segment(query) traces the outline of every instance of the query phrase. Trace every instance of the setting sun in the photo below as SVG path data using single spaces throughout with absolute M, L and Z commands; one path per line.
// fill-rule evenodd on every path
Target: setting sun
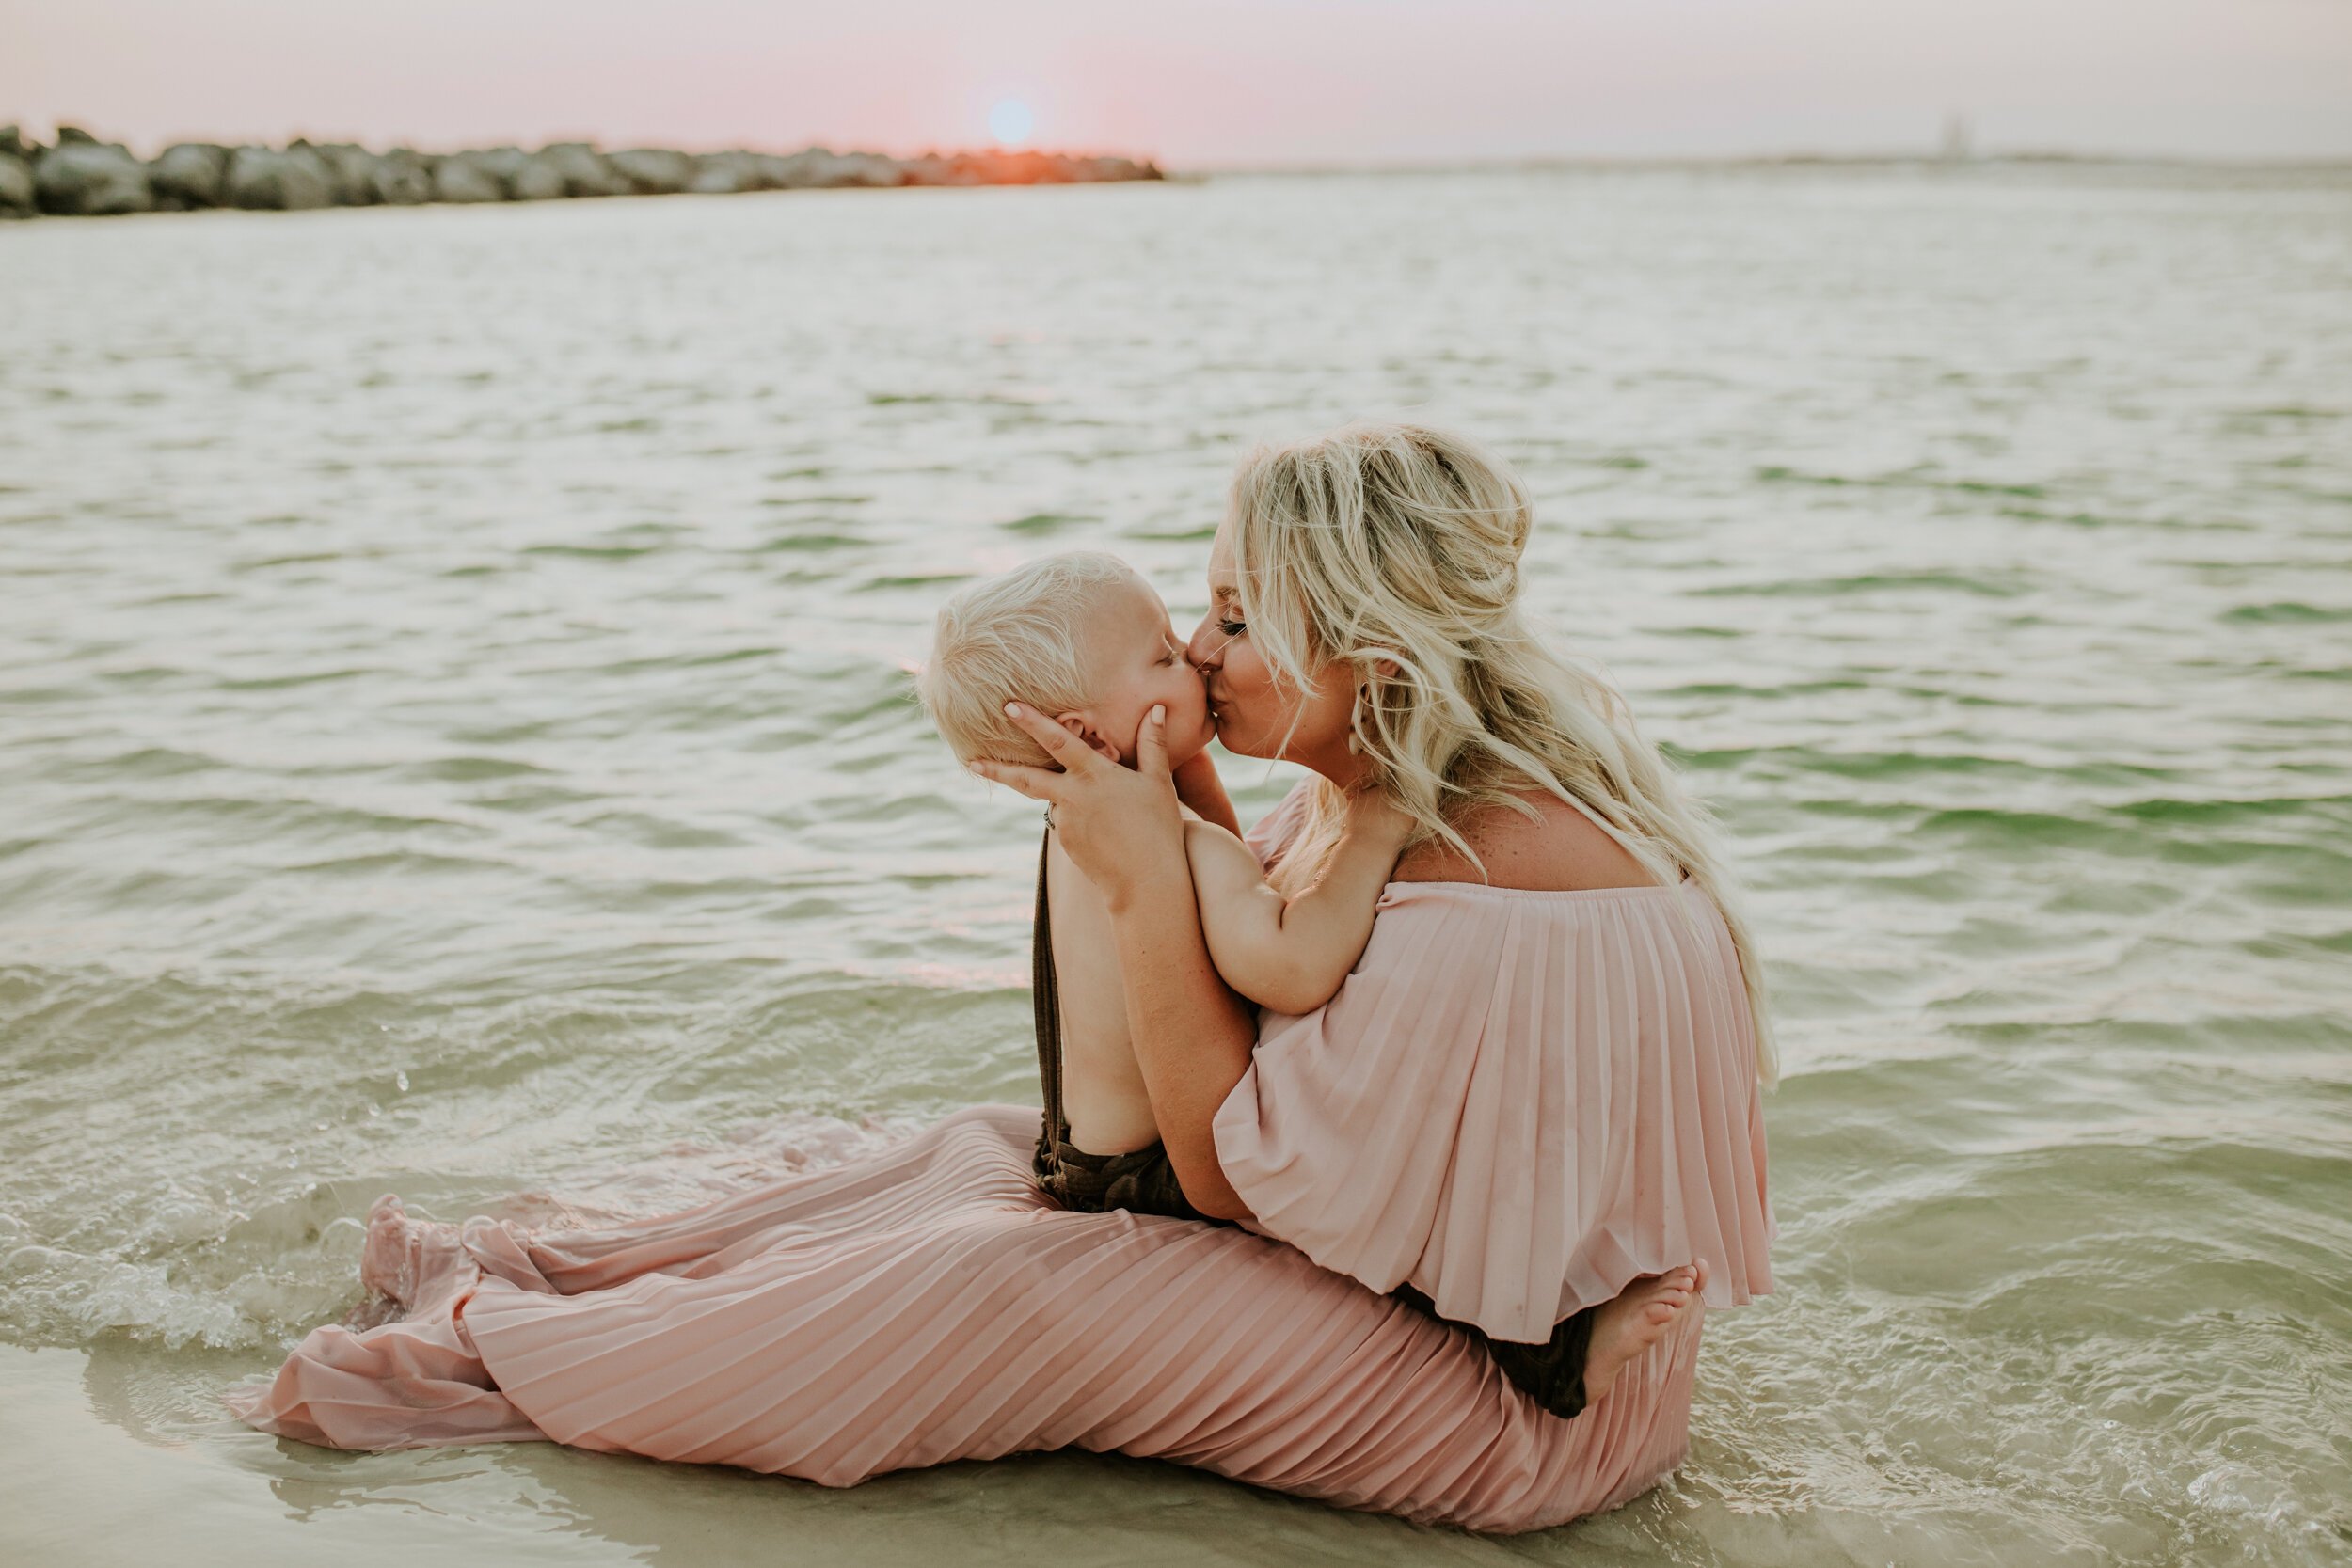
M 1034 128 L 1034 116 L 1028 104 L 1016 99 L 999 101 L 990 111 L 988 120 L 990 132 L 1000 146 L 1008 148 L 1019 146 L 1028 140 Z

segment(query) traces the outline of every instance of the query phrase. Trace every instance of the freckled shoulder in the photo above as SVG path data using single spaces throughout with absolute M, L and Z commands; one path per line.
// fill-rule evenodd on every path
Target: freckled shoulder
M 1654 880 L 1636 859 L 1582 814 L 1548 794 L 1525 793 L 1521 797 L 1539 813 L 1537 820 L 1501 807 L 1486 808 L 1455 825 L 1484 864 L 1485 871 L 1442 842 L 1426 842 L 1407 851 L 1391 876 L 1395 881 L 1483 881 L 1496 887 L 1533 891 L 1566 891 L 1654 885 Z

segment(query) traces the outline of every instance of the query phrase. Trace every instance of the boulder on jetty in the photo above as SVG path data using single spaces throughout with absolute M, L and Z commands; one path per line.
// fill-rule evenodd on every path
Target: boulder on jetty
M 153 196 L 146 167 L 123 147 L 84 139 L 56 146 L 42 152 L 32 166 L 36 202 L 41 212 L 68 215 L 109 215 L 149 211 L 153 207 Z
M 395 149 L 375 158 L 372 177 L 375 203 L 387 205 L 417 205 L 434 200 L 434 184 L 431 165 L 422 155 L 406 149 Z
M 23 158 L 6 151 L 0 151 L 0 218 L 30 217 L 37 212 L 36 189 L 30 164 Z
M 819 146 L 791 155 L 785 161 L 787 166 L 787 181 L 795 188 L 893 187 L 906 183 L 906 166 L 878 154 L 856 152 L 838 154 Z
M 334 182 L 326 163 L 308 148 L 290 148 L 282 151 L 246 145 L 231 150 L 224 184 L 223 204 L 244 209 L 291 211 L 314 209 L 330 205 L 334 195 Z
M 527 177 L 536 182 L 542 171 L 561 181 L 561 188 L 553 194 L 569 198 L 594 198 L 630 194 L 632 187 L 628 180 L 612 168 L 608 159 L 584 141 L 552 144 L 532 155 L 523 174 L 516 175 L 516 198 L 525 198 L 521 185 Z
M 485 153 L 460 153 L 438 159 L 432 171 L 433 198 L 443 203 L 476 203 L 507 200 L 507 187 Z
M 379 160 L 362 147 L 348 143 L 317 144 L 311 150 L 326 167 L 331 186 L 333 204 L 346 206 L 380 204 L 383 198 L 377 181 Z
M 222 205 L 229 162 L 229 149 L 213 144 L 183 143 L 169 147 L 147 166 L 157 207 L 164 210 L 207 208 Z
M 707 154 L 695 160 L 695 167 L 686 188 L 690 193 L 713 195 L 784 188 L 782 161 L 744 150 Z
M 669 195 L 686 191 L 695 173 L 695 160 L 687 153 L 667 150 L 635 149 L 612 152 L 605 158 L 609 166 L 638 195 Z
M 585 142 L 554 143 L 531 152 L 513 145 L 432 155 L 399 147 L 378 153 L 355 144 L 294 141 L 282 149 L 193 142 L 173 143 L 149 163 L 79 127 L 59 126 L 54 146 L 32 144 L 16 126 L 0 126 L 0 218 L 43 214 L 87 215 L 220 207 L 289 211 L 336 206 L 493 203 L 631 195 L 720 195 L 783 190 L 1061 183 L 1161 180 L 1161 171 L 1149 161 L 1033 151 L 933 152 L 907 159 L 815 146 L 789 154 L 741 150 L 696 153 L 642 147 L 607 153 Z
M 526 160 L 508 182 L 510 198 L 519 201 L 533 201 L 564 198 L 569 194 L 563 174 L 549 163 L 534 156 Z

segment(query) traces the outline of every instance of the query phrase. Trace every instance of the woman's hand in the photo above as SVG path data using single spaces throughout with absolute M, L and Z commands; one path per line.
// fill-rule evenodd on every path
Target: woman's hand
M 1048 805 L 1055 830 L 1072 862 L 1102 892 L 1115 915 L 1151 891 L 1187 878 L 1182 820 L 1164 740 L 1165 708 L 1153 706 L 1138 731 L 1136 767 L 1131 770 L 1103 757 L 1078 737 L 1024 704 L 1007 704 L 1007 715 L 1043 748 L 1058 767 L 1054 768 L 985 761 L 970 763 L 972 772 Z
M 1166 1150 L 1186 1198 L 1205 1215 L 1239 1219 L 1250 1213 L 1217 1163 L 1214 1127 L 1216 1111 L 1248 1068 L 1256 1035 L 1254 1016 L 1219 978 L 1205 946 L 1184 845 L 1183 824 L 1164 743 L 1164 708 L 1154 707 L 1139 728 L 1136 768 L 1131 771 L 1103 757 L 1078 738 L 1023 705 L 1010 704 L 1006 711 L 1059 766 L 1053 768 L 975 761 L 972 771 L 1048 804 L 1064 850 L 1108 901 L 1130 1037 Z

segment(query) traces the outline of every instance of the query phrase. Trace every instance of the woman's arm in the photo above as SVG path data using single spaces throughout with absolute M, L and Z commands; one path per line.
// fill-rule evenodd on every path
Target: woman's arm
M 1111 917 L 1132 1045 L 1164 1147 L 1187 1201 L 1203 1214 L 1225 1219 L 1248 1218 L 1251 1212 L 1227 1179 L 1216 1155 L 1213 1123 L 1218 1108 L 1248 1069 L 1257 1035 L 1253 1013 L 1223 981 L 1208 955 L 1189 874 L 1180 861 L 1172 878 L 1152 878 L 1125 901 L 1111 900 Z
M 1184 846 L 1184 829 L 1163 739 L 1164 711 L 1155 707 L 1142 724 L 1136 769 L 1122 768 L 1025 705 L 1014 704 L 1007 714 L 1053 756 L 1060 770 L 983 761 L 971 764 L 973 772 L 1052 805 L 1058 839 L 1073 863 L 1104 895 L 1110 912 L 1133 1045 L 1166 1150 L 1187 1200 L 1203 1213 L 1221 1218 L 1248 1218 L 1249 1211 L 1222 1173 L 1212 1127 L 1217 1108 L 1248 1069 L 1256 1037 L 1255 1020 L 1215 972 L 1202 937 Z

